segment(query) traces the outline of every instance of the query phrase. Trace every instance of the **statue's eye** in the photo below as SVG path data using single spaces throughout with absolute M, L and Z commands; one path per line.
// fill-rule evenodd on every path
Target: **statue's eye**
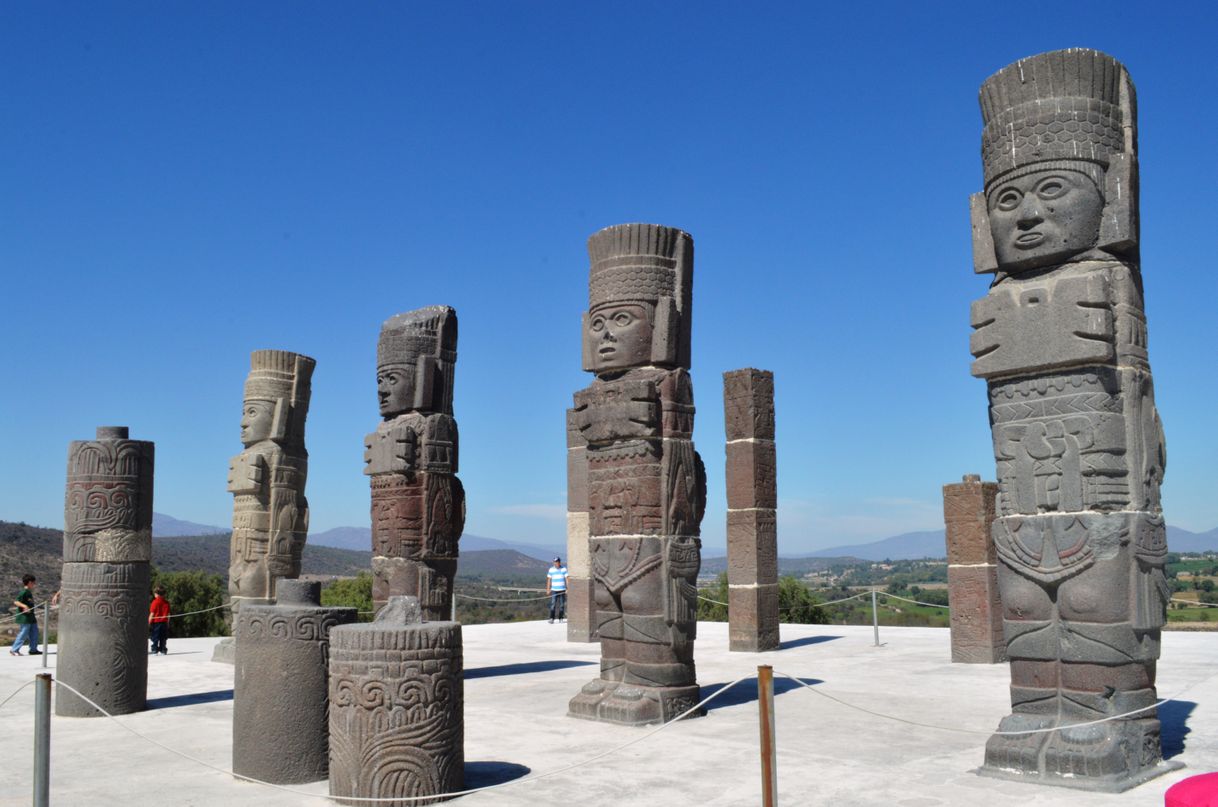
M 1018 191 L 1012 188 L 1001 190 L 996 199 L 996 207 L 1000 210 L 1007 211 L 1014 210 L 1020 203 L 1022 199 L 1022 194 Z
M 590 329 L 595 332 L 598 332 L 604 329 L 605 322 L 603 318 L 598 316 L 592 319 L 590 325 Z
M 614 323 L 623 328 L 628 325 L 633 321 L 633 317 L 628 312 L 622 311 L 616 313 L 614 316 Z
M 1061 179 L 1055 178 L 1049 178 L 1040 184 L 1037 189 L 1038 195 L 1043 199 L 1053 199 L 1062 196 L 1068 189 L 1067 185 Z

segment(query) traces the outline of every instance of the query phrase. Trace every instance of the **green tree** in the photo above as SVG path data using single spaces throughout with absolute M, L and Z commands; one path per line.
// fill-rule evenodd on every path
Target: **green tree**
M 697 618 L 704 621 L 728 621 L 728 606 L 717 603 L 727 603 L 729 595 L 728 579 L 726 572 L 721 572 L 712 586 L 699 590 Z M 709 600 L 719 601 L 713 603 Z
M 321 604 L 326 606 L 353 607 L 362 612 L 369 612 L 360 614 L 360 621 L 371 621 L 373 608 L 372 597 L 372 575 L 368 572 L 360 572 L 355 578 L 341 578 L 324 587 L 321 592 Z
M 779 599 L 780 621 L 801 624 L 829 624 L 829 618 L 820 606 L 820 602 L 801 581 L 791 576 L 784 576 L 779 579 Z
M 221 608 L 228 600 L 226 583 L 219 575 L 197 571 L 161 572 L 154 570 L 152 580 L 153 588 L 160 586 L 166 590 L 165 596 L 171 607 L 171 616 L 169 634 L 171 638 L 218 636 L 228 635 L 227 609 Z

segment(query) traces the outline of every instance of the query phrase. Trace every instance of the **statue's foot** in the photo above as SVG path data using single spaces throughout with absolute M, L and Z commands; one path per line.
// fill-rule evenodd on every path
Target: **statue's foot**
M 630 725 L 643 725 L 662 722 L 662 712 L 660 702 L 654 691 L 647 688 L 628 685 L 621 685 L 616 688 L 612 694 L 599 704 L 598 717 L 601 721 Z
M 1119 783 L 1139 776 L 1145 769 L 1154 768 L 1161 760 L 1161 752 L 1158 720 L 1152 719 L 1121 720 L 1063 729 L 1050 735 L 1044 753 L 1044 773 L 1049 776 L 1075 777 L 1104 780 Z
M 598 720 L 598 713 L 601 702 L 612 693 L 618 686 L 617 682 L 606 681 L 598 678 L 584 685 L 581 690 L 569 703 L 569 716 Z
M 1010 734 L 995 733 L 987 742 L 984 768 L 1021 773 L 1030 773 L 1038 771 L 1040 766 L 1040 751 L 1052 733 L 1038 732 L 1025 734 L 1014 733 Z M 1016 713 L 1003 717 L 998 728 L 998 732 L 1026 732 L 1049 728 L 1055 724 L 1055 717 L 1051 716 Z

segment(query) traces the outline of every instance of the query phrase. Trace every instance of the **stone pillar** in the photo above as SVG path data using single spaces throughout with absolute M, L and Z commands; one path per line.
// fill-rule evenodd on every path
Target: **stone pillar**
M 233 772 L 276 784 L 292 784 L 319 781 L 328 776 L 328 678 L 329 634 L 334 626 L 356 622 L 356 608 L 320 607 L 320 583 L 283 579 L 277 586 L 277 601 L 274 605 L 246 603 L 235 620 L 236 658 L 233 713 Z
M 370 477 L 371 494 L 373 598 L 375 607 L 382 607 L 391 595 L 418 597 L 426 619 L 433 621 L 450 619 L 458 556 L 458 541 L 463 531 L 465 512 L 464 490 L 458 478 L 458 432 L 452 409 L 457 340 L 456 310 L 446 306 L 433 306 L 397 315 L 384 322 L 379 339 L 377 357 L 377 385 L 382 423 L 365 438 L 365 474 Z
M 568 572 L 567 639 L 573 642 L 596 642 L 594 589 L 589 558 L 589 521 L 588 506 L 586 441 L 575 423 L 574 410 L 568 409 L 567 414 L 567 563 Z
M 731 651 L 753 652 L 775 650 L 780 647 L 776 518 L 776 459 L 773 374 L 768 371 L 747 368 L 723 373 L 726 436 L 727 550 L 729 597 L 729 647 Z
M 1121 791 L 1163 772 L 1154 675 L 1169 589 L 1164 575 L 1167 548 L 1159 492 L 1165 464 L 1164 441 L 1153 395 L 1139 259 L 1135 92 L 1125 67 L 1108 55 L 1083 48 L 1035 55 L 1004 68 L 982 84 L 984 190 L 972 197 L 975 269 L 996 274 L 988 294 L 972 305 L 972 375 L 986 379 L 999 489 L 993 535 L 1011 678 L 1012 713 L 999 724 L 1004 733 L 1057 727 L 1051 732 L 995 734 L 987 743 L 984 775 L 1107 791 Z M 1133 712 L 1132 716 L 1076 727 Z
M 700 526 L 705 504 L 705 470 L 692 442 L 694 403 L 689 371 L 692 300 L 693 242 L 686 232 L 656 225 L 630 224 L 606 228 L 590 237 L 590 307 L 583 320 L 584 369 L 597 376 L 589 387 L 576 393 L 572 418 L 586 445 L 590 565 L 594 582 L 595 628 L 601 647 L 601 673 L 570 701 L 571 716 L 630 725 L 664 722 L 692 708 L 700 699 L 692 653 L 696 631 L 697 577 L 700 565 Z
M 316 362 L 310 357 L 282 350 L 258 350 L 251 353 L 251 369 L 244 386 L 240 439 L 246 448 L 229 462 L 228 489 L 234 498 L 229 577 L 229 591 L 234 615 L 244 603 L 267 604 L 275 601 L 277 580 L 298 578 L 308 527 L 308 505 L 305 495 L 308 455 L 305 446 L 305 425 L 311 392 L 311 379 Z
M 943 497 L 947 555 L 952 663 L 993 663 L 1006 661 L 1005 644 L 997 580 L 997 556 L 991 537 L 991 527 L 995 517 L 995 500 L 999 489 L 996 483 L 981 481 L 980 475 L 964 475 L 962 482 L 943 486 Z
M 417 598 L 394 596 L 371 623 L 335 627 L 331 633 L 329 696 L 330 700 L 330 791 L 331 796 L 402 800 L 382 802 L 393 807 L 408 807 L 440 801 L 425 798 L 415 801 L 407 799 L 460 791 L 464 786 L 463 719 L 463 667 L 461 627 L 455 622 L 422 622 Z
M 129 440 L 127 427 L 98 427 L 95 441 L 74 441 L 69 446 L 57 671 L 58 679 L 76 689 L 113 715 L 145 710 L 147 673 L 154 454 L 153 442 Z M 58 716 L 93 717 L 101 713 L 65 688 L 55 698 Z

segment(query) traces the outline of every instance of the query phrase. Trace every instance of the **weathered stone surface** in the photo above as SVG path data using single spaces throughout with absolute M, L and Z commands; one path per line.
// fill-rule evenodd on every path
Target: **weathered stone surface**
M 236 653 L 233 714 L 233 772 L 277 784 L 313 782 L 327 778 L 329 753 L 328 684 L 329 631 L 337 625 L 356 622 L 355 608 L 320 607 L 320 583 L 280 579 L 275 605 L 247 603 L 237 616 L 235 625 Z
M 749 368 L 723 373 L 726 435 L 727 547 L 729 595 L 729 638 L 731 650 L 750 652 L 778 649 L 780 643 L 779 632 L 776 505 L 777 501 L 775 427 L 772 372 Z
M 374 604 L 379 607 L 391 596 L 416 596 L 420 601 L 428 620 L 444 620 L 450 618 L 459 542 L 464 527 L 465 493 L 458 477 L 458 431 L 452 408 L 457 339 L 457 312 L 448 306 L 433 306 L 395 315 L 383 324 L 378 344 L 377 384 L 382 422 L 365 440 L 365 472 L 370 478 L 374 589 Z
M 373 623 L 338 626 L 331 631 L 329 669 L 330 795 L 344 797 L 399 799 L 381 803 L 398 807 L 435 802 L 421 797 L 463 790 L 463 662 L 460 624 L 452 622 L 419 622 L 421 606 L 395 595 Z
M 143 711 L 146 706 L 148 635 L 148 613 L 151 583 L 150 566 L 146 563 L 94 563 L 64 563 L 60 602 L 57 678 L 80 692 L 111 714 L 122 714 Z M 55 702 L 57 715 L 70 717 L 96 717 L 102 714 L 65 688 L 57 691 Z
M 966 475 L 962 482 L 943 486 L 943 496 L 948 565 L 948 586 L 953 663 L 994 663 L 1007 660 L 997 582 L 997 556 L 991 533 L 998 487 L 994 482 L 982 482 L 978 475 Z
M 586 511 L 572 511 L 567 513 L 567 558 L 566 563 L 568 570 L 567 631 L 568 641 L 579 642 L 596 641 L 595 630 L 595 603 L 592 591 L 593 587 L 589 543 L 589 517 Z
M 973 306 L 973 373 L 987 380 L 999 489 L 993 535 L 1011 675 L 1012 713 L 999 724 L 1004 733 L 1059 727 L 1058 732 L 996 734 L 988 741 L 982 774 L 1096 790 L 1120 791 L 1163 772 L 1153 673 L 1169 590 L 1164 575 L 1166 547 L 1159 493 L 1164 467 L 1164 446 L 1150 375 L 1138 253 L 1136 119 L 1133 84 L 1121 63 L 1097 51 L 1074 49 L 1037 55 L 1006 67 L 982 85 L 984 205 L 973 201 L 975 267 L 997 273 L 989 294 Z M 1070 727 L 1146 708 L 1137 715 L 1077 728 Z M 976 236 L 984 226 L 991 238 Z
M 148 622 L 154 458 L 154 444 L 130 439 L 127 427 L 98 427 L 95 441 L 74 441 L 69 446 L 65 506 L 64 555 L 60 608 L 58 678 L 114 715 L 144 710 L 146 701 Z M 63 716 L 100 716 L 100 712 L 65 688 L 56 697 L 56 713 Z
M 234 614 L 246 603 L 263 604 L 274 602 L 277 580 L 298 578 L 308 527 L 308 504 L 305 496 L 308 456 L 305 446 L 305 425 L 311 392 L 311 379 L 316 362 L 308 356 L 281 350 L 258 350 L 251 353 L 251 369 L 244 386 L 240 440 L 246 448 L 229 463 L 228 490 L 234 497 L 233 525 L 229 574 L 229 588 Z
M 689 235 L 673 228 L 644 224 L 627 224 L 605 229 L 590 237 L 590 309 L 584 316 L 584 369 L 597 374 L 591 386 L 576 393 L 570 420 L 586 445 L 590 565 L 594 582 L 595 632 L 601 643 L 601 674 L 570 701 L 571 716 L 634 725 L 660 722 L 676 717 L 699 701 L 692 651 L 696 627 L 696 580 L 700 562 L 700 525 L 705 505 L 705 471 L 692 443 L 694 409 L 689 360 L 693 243 Z

